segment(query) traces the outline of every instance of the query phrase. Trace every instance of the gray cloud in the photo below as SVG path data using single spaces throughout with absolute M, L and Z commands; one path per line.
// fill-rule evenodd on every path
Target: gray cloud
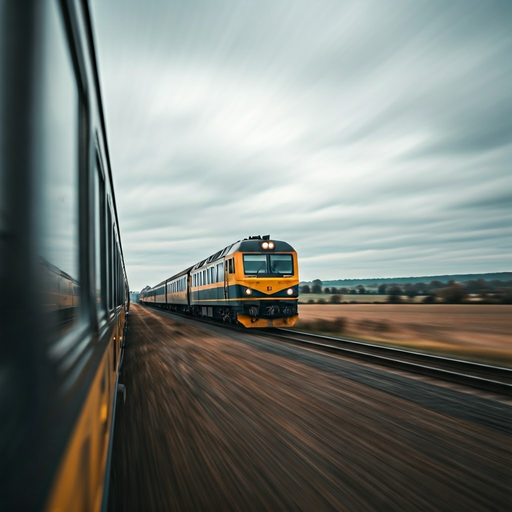
M 480 2 L 400 1 L 264 1 L 256 3 L 227 1 L 145 2 L 130 1 L 92 2 L 105 107 L 125 257 L 133 290 L 159 281 L 246 235 L 270 233 L 274 238 L 287 240 L 299 251 L 302 279 L 368 277 L 510 270 L 511 228 L 512 97 L 509 90 L 512 79 L 511 4 L 507 1 Z

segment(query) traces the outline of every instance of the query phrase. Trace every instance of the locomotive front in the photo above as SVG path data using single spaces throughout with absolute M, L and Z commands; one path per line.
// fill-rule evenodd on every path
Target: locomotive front
M 298 294 L 299 279 L 297 253 L 288 243 L 281 241 L 274 241 L 266 238 L 254 237 L 242 241 L 234 255 L 235 265 L 238 270 L 236 286 L 240 303 L 237 313 L 237 320 L 246 327 L 289 327 L 294 325 L 298 318 Z

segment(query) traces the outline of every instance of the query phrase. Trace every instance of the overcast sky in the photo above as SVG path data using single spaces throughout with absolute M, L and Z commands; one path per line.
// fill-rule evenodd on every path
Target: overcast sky
M 124 252 L 131 290 L 153 285 L 239 239 L 258 234 L 289 242 L 299 253 L 301 280 L 432 275 L 512 270 L 512 1 L 276 0 L 152 0 L 92 0 L 102 88 Z

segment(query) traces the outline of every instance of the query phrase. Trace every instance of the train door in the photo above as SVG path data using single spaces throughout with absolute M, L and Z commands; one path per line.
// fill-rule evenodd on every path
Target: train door
M 224 299 L 228 299 L 229 297 L 229 289 L 228 285 L 229 281 L 229 277 L 228 275 L 229 273 L 228 260 L 225 260 L 224 263 Z

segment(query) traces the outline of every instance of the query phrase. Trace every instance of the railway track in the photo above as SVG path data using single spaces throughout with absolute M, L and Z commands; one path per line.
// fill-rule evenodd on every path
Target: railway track
M 482 390 L 512 397 L 512 370 L 507 368 L 499 367 L 461 360 L 414 352 L 341 338 L 335 338 L 322 335 L 283 329 L 277 329 L 272 332 L 265 332 L 282 341 L 295 344 L 305 345 L 313 349 L 331 353 L 422 375 L 432 377 Z

